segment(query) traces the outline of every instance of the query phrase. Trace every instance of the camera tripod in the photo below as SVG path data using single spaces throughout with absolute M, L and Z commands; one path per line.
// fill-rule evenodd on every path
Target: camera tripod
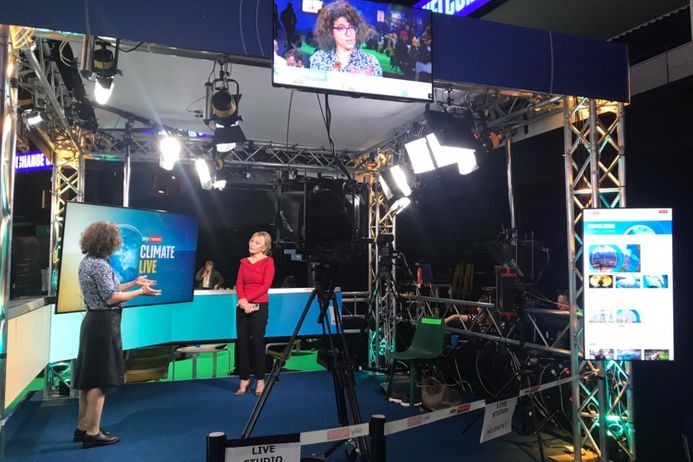
M 332 376 L 338 415 L 340 425 L 345 426 L 362 423 L 359 407 L 355 390 L 355 380 L 353 368 L 342 326 L 341 316 L 335 294 L 333 280 L 321 281 L 316 276 L 316 283 L 289 341 L 281 356 L 274 364 L 265 388 L 262 394 L 256 403 L 243 432 L 241 438 L 245 439 L 249 438 L 262 410 L 281 371 L 284 366 L 303 323 L 313 302 L 317 298 L 320 309 L 318 323 L 322 324 L 324 337 L 328 340 L 329 349 L 319 352 L 318 361 L 326 367 Z M 362 460 L 367 462 L 369 458 L 368 445 L 364 437 L 360 437 L 355 440 L 355 455 L 360 455 Z M 330 447 L 323 455 L 325 459 L 347 441 L 339 441 Z M 328 314 L 330 305 L 334 308 L 332 312 L 334 316 L 335 332 L 332 331 Z

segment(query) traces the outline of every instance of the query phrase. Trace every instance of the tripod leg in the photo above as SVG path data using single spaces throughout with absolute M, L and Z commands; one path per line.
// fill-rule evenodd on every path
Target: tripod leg
M 536 436 L 540 454 L 540 461 L 545 462 L 544 452 L 543 445 L 543 440 L 541 436 L 541 428 L 538 421 L 537 411 L 534 399 L 532 395 L 527 395 L 530 400 L 533 417 L 533 421 L 535 428 L 535 434 Z M 527 379 L 529 386 L 529 378 Z
M 331 301 L 334 311 L 335 334 L 333 339 L 332 331 L 326 316 L 322 318 L 324 332 L 329 332 L 329 343 L 332 350 L 333 364 L 333 377 L 338 407 L 342 406 L 347 417 L 344 426 L 349 424 L 347 408 L 351 415 L 351 419 L 354 424 L 362 423 L 355 387 L 355 377 L 353 367 L 349 353 L 346 338 L 342 326 L 338 303 L 334 291 L 330 291 L 329 297 L 323 300 L 325 312 Z M 365 438 L 356 438 L 356 445 L 364 461 L 369 461 L 369 451 L 368 444 Z M 337 447 L 333 447 L 328 452 L 332 453 Z
M 269 378 L 266 383 L 265 389 L 255 405 L 242 434 L 241 438 L 245 439 L 249 438 L 263 408 L 265 404 L 281 370 L 285 364 L 287 359 L 291 352 L 292 347 L 297 337 L 301 327 L 310 309 L 312 303 L 316 296 L 317 292 L 315 288 L 311 293 L 297 324 L 288 343 L 281 356 L 275 363 Z

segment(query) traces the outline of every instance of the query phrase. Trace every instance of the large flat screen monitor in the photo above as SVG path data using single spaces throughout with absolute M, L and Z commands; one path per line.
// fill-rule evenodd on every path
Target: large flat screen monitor
M 298 1 L 276 0 L 275 5 L 273 27 L 273 85 L 290 87 L 320 92 L 365 96 L 402 100 L 431 101 L 433 91 L 433 76 L 431 21 L 431 11 L 386 3 L 378 3 L 361 0 L 348 0 L 327 1 L 311 0 Z
M 634 209 L 620 208 L 616 209 L 587 209 L 584 213 L 584 293 L 585 351 L 587 359 L 648 360 L 674 360 L 674 346 L 672 228 L 672 209 Z
M 160 297 L 138 297 L 125 303 L 126 307 L 184 302 L 192 302 L 194 287 L 194 269 L 198 229 L 197 217 L 154 211 L 69 202 L 66 207 L 60 267 L 56 313 L 65 313 L 86 310 L 78 279 L 78 267 L 84 256 L 81 251 L 79 242 L 83 231 L 92 223 L 103 220 L 115 223 L 121 231 L 122 247 L 108 259 L 121 283 L 130 282 L 141 274 L 157 281 L 155 288 L 162 290 Z

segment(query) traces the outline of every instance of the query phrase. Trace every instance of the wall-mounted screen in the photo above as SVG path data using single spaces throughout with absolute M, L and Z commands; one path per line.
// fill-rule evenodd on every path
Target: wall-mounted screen
M 672 209 L 633 209 L 621 208 L 616 209 L 589 209 L 584 211 L 584 298 L 585 350 L 587 359 L 642 360 L 674 360 L 672 224 Z
M 69 202 L 66 209 L 64 226 L 56 312 L 65 313 L 86 310 L 78 279 L 79 265 L 83 258 L 79 242 L 83 231 L 92 223 L 103 220 L 115 223 L 121 231 L 122 246 L 108 259 L 121 283 L 131 282 L 141 274 L 157 281 L 155 288 L 163 291 L 159 297 L 138 297 L 125 303 L 125 307 L 193 301 L 194 269 L 198 229 L 197 217 L 164 212 L 77 203 Z
M 432 41 L 431 29 L 432 15 L 430 11 L 386 3 L 378 3 L 361 0 L 314 1 L 292 2 L 285 0 L 276 0 L 275 4 L 273 26 L 273 85 L 290 87 L 320 92 L 376 97 L 403 100 L 432 101 L 433 85 Z

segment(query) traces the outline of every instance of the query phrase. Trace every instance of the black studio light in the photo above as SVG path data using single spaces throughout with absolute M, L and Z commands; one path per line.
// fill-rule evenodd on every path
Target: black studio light
M 445 166 L 457 164 L 460 175 L 469 174 L 478 168 L 477 153 L 482 146 L 475 136 L 473 129 L 473 122 L 463 118 L 457 118 L 450 114 L 436 111 L 427 111 L 424 129 L 425 136 L 413 140 L 405 144 L 406 151 L 415 174 L 425 173 Z
M 102 105 L 106 104 L 112 93 L 114 86 L 114 80 L 115 76 L 122 73 L 117 69 L 120 46 L 120 40 L 115 40 L 114 44 L 94 36 L 86 35 L 84 37 L 80 65 L 82 76 L 88 80 L 95 82 L 94 91 L 94 98 L 98 104 Z
M 214 142 L 217 152 L 223 153 L 233 150 L 238 143 L 246 142 L 246 139 L 239 124 L 228 126 L 216 126 L 214 134 Z
M 214 129 L 214 136 L 213 145 L 217 153 L 225 153 L 235 148 L 237 144 L 247 141 L 239 125 L 242 119 L 238 111 L 241 97 L 239 85 L 237 81 L 229 77 L 229 74 L 222 64 L 222 69 L 219 73 L 219 77 L 212 81 L 205 84 L 206 90 L 206 99 L 204 123 Z M 232 83 L 235 88 L 235 92 L 231 91 Z

